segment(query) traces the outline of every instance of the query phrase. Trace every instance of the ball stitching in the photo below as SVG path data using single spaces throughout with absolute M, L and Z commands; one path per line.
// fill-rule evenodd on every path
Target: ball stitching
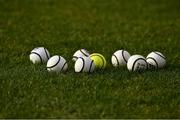
M 127 63 L 127 59 L 126 61 L 124 54 L 124 50 L 122 50 L 122 56 L 125 62 Z
M 80 52 L 86 56 L 87 57 L 89 56 L 81 50 L 83 49 L 80 49 Z
M 60 62 L 61 58 L 62 57 L 58 56 L 58 60 L 57 63 L 49 67 L 46 68 L 53 68 L 54 67 Z
M 147 64 L 146 60 L 142 58 L 139 58 L 135 60 L 132 67 L 132 71 L 134 71 L 134 67 L 136 62 L 139 60 L 144 60 L 146 63 Z M 147 67 L 146 68 L 147 70 Z
M 83 64 L 83 65 L 80 71 L 81 73 L 83 71 L 85 64 L 85 62 L 83 58 L 82 57 L 78 57 L 82 60 Z
M 159 68 L 158 65 L 157 61 L 153 58 L 151 57 L 149 57 L 145 60 L 151 59 L 155 62 L 156 66 L 156 68 Z
M 31 52 L 31 54 L 35 54 L 38 55 L 41 61 L 42 64 L 43 62 L 41 55 L 35 52 Z
M 119 67 L 119 62 L 117 57 L 114 53 L 113 55 L 115 58 L 117 62 L 117 63 Z

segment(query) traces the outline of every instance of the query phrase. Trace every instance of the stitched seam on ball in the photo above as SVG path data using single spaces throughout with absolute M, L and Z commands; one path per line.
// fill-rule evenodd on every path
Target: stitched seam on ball
M 55 64 L 51 66 L 46 68 L 53 68 L 54 67 L 60 62 L 61 58 L 62 57 L 58 56 L 59 58 L 56 64 Z
M 42 64 L 43 62 L 43 61 L 41 57 L 38 53 L 34 52 L 31 52 L 31 54 L 35 54 L 38 55 L 41 61 Z
M 160 56 L 161 58 L 166 59 L 165 57 L 160 54 L 156 52 L 153 52 L 156 54 Z
M 145 61 L 146 65 L 146 71 L 148 68 L 148 64 L 146 60 L 147 59 L 141 59 Z
M 126 61 L 124 54 L 124 50 L 122 50 L 122 55 L 125 62 L 127 63 L 127 59 Z
M 119 67 L 119 62 L 117 57 L 114 53 L 113 55 L 115 58 L 117 62 L 117 63 Z
M 134 67 L 136 62 L 139 60 L 144 60 L 146 63 L 147 64 L 146 60 L 142 58 L 139 58 L 135 60 L 132 67 L 132 71 L 134 71 Z M 147 67 L 146 68 L 147 70 Z
M 146 60 L 144 60 L 146 63 L 146 70 L 148 70 L 148 64 Z
M 48 60 L 49 58 L 49 57 L 45 48 L 44 49 L 45 53 L 47 57 Z
M 81 50 L 83 49 L 80 49 L 80 52 L 86 56 L 87 57 L 89 56 Z
M 105 63 L 103 57 L 97 54 L 96 55 L 92 55 L 91 57 L 95 56 L 99 56 L 102 60 L 103 64 L 100 69 L 102 69 Z
M 85 62 L 83 58 L 81 56 L 80 58 L 83 62 L 83 66 L 80 71 L 81 73 L 83 71 L 85 64 Z
M 64 67 L 67 63 L 66 61 L 61 69 L 61 72 L 64 68 Z
M 85 52 L 89 54 L 89 53 L 90 52 L 85 49 L 83 49 Z M 81 50 L 82 50 L 82 49 L 81 48 Z M 89 56 L 89 55 L 88 54 L 88 56 Z
M 91 71 L 91 69 L 93 61 L 92 59 L 89 70 L 89 74 Z
M 145 60 L 152 59 L 156 64 L 156 68 L 159 68 L 157 61 L 153 58 L 151 57 L 149 57 Z
M 73 56 L 73 58 L 79 58 L 77 56 Z

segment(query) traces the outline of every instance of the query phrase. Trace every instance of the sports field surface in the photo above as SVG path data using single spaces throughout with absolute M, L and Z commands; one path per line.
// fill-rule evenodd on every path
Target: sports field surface
M 180 118 L 180 4 L 179 0 L 0 0 L 0 118 Z M 131 55 L 140 54 L 146 57 L 151 51 L 158 51 L 163 53 L 167 59 L 167 65 L 164 69 L 155 71 L 147 71 L 140 73 L 132 73 L 128 71 L 126 67 L 120 68 L 113 68 L 110 61 L 112 53 L 119 49 L 126 49 Z M 91 74 L 79 73 L 74 73 L 74 64 L 71 59 L 74 52 L 81 48 L 85 48 L 92 53 L 97 52 L 103 54 L 107 60 L 107 66 L 105 70 L 95 72 Z M 46 69 L 46 64 L 40 65 L 35 65 L 30 62 L 29 57 L 30 52 L 33 48 L 43 46 L 47 48 L 51 55 L 62 55 L 68 62 L 69 68 L 66 73 L 58 74 L 48 73 Z

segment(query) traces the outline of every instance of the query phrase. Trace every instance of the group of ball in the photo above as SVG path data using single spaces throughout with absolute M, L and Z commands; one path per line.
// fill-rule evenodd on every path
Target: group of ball
M 149 69 L 155 69 L 162 68 L 164 67 L 166 63 L 166 59 L 164 55 L 162 53 L 158 52 L 151 52 L 146 58 L 141 55 L 132 55 L 132 56 L 125 50 L 118 50 L 112 55 L 111 59 L 112 65 L 115 67 L 119 67 L 127 65 L 128 70 L 131 71 L 141 71 Z M 85 72 L 90 73 L 94 71 L 99 69 L 100 70 L 104 69 L 106 66 L 106 60 L 102 54 L 96 53 L 90 54 L 87 50 L 83 49 L 79 49 L 81 50 L 76 51 L 73 56 L 73 59 L 72 59 L 75 63 L 74 68 L 76 73 L 77 72 Z M 43 63 L 47 63 L 47 70 L 50 72 L 62 72 L 67 71 L 68 67 L 67 61 L 61 56 L 57 55 L 50 57 L 50 54 L 46 48 L 42 47 L 38 47 L 33 49 L 30 54 L 30 62 L 31 60 L 34 64 Z

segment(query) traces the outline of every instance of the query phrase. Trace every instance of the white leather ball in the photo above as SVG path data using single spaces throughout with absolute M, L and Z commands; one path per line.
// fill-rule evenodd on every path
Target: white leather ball
M 128 63 L 127 62 L 131 55 L 125 50 L 119 50 L 117 51 L 112 55 L 111 60 L 113 66 L 116 67 L 120 66 L 124 66 Z
M 129 71 L 142 71 L 147 69 L 148 67 L 148 65 L 145 58 L 143 56 L 139 55 L 134 55 L 130 57 L 127 63 L 127 67 Z
M 75 72 L 85 72 L 89 73 L 93 72 L 95 68 L 95 64 L 94 64 L 93 60 L 90 59 L 90 57 L 80 57 L 76 60 L 74 68 L 75 70 Z
M 152 52 L 149 54 L 148 55 L 146 58 L 146 60 L 149 66 L 149 69 L 154 69 L 163 68 L 166 64 L 166 59 L 164 55 L 162 53 L 158 52 Z
M 62 72 L 67 70 L 68 68 L 68 66 L 66 60 L 61 56 L 56 55 L 54 56 L 53 56 L 48 60 L 47 65 L 48 66 L 46 66 L 48 71 L 51 72 Z
M 46 63 L 50 57 L 49 51 L 45 48 L 43 47 L 38 47 L 36 48 L 35 48 L 32 50 L 30 55 L 29 56 L 31 62 L 35 64 L 42 63 Z
M 89 55 L 90 55 L 88 51 L 84 49 L 79 49 L 81 50 L 78 50 L 74 53 L 73 58 L 72 60 L 75 61 L 80 57 L 89 57 Z

